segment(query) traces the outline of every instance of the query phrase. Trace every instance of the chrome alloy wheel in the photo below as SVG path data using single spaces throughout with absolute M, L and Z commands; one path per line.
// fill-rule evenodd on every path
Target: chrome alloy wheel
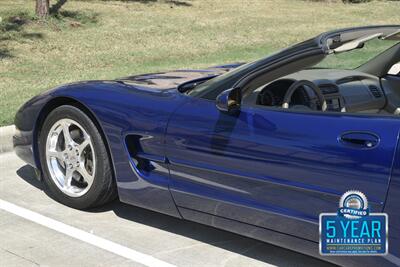
M 90 137 L 81 125 L 75 121 L 70 119 L 61 119 L 52 126 L 48 134 L 46 144 L 46 159 L 47 165 L 51 178 L 59 189 L 68 196 L 73 197 L 79 197 L 83 195 L 89 190 L 93 183 L 95 173 L 96 161 L 92 142 Z

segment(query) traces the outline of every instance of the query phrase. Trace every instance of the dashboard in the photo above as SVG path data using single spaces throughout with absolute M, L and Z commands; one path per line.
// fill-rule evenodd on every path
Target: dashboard
M 387 101 L 385 95 L 384 91 L 381 86 L 379 78 L 371 75 L 356 71 L 350 70 L 322 69 L 309 69 L 291 74 L 274 81 L 254 91 L 256 104 L 265 106 L 278 107 L 282 106 L 284 97 L 290 86 L 297 81 L 302 80 L 307 80 L 312 82 L 318 86 L 326 101 L 327 107 L 326 111 L 337 112 L 352 112 L 379 113 L 383 112 Z M 306 86 L 297 89 L 292 96 L 290 103 L 290 108 L 303 109 L 320 110 L 321 106 L 314 91 Z

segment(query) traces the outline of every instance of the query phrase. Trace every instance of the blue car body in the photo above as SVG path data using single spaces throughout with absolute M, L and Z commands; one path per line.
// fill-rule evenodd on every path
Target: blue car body
M 232 64 L 200 70 L 187 70 L 130 77 L 116 81 L 92 81 L 70 84 L 48 91 L 30 100 L 18 112 L 14 121 L 19 133 L 14 137 L 15 149 L 20 157 L 40 171 L 37 137 L 40 133 L 40 126 L 49 110 L 61 104 L 71 103 L 80 107 L 88 113 L 101 130 L 107 143 L 118 188 L 120 201 L 177 217 L 198 222 L 224 229 L 291 249 L 343 265 L 385 266 L 396 265 L 400 262 L 400 148 L 398 144 L 400 129 L 399 119 L 392 116 L 383 117 L 342 113 L 329 113 L 276 110 L 249 105 L 241 107 L 240 113 L 236 116 L 221 112 L 216 108 L 214 100 L 187 95 L 178 91 L 177 87 L 188 81 L 206 79 L 232 70 L 242 64 Z M 351 189 L 357 189 L 366 194 L 373 212 L 386 212 L 389 216 L 389 255 L 380 257 L 321 257 L 318 252 L 318 215 L 323 212 L 336 212 L 341 194 Z M 321 41 L 329 35 L 322 35 L 317 38 L 268 58 L 262 64 L 279 62 L 284 54 L 297 53 L 322 54 L 326 48 Z M 373 149 L 358 149 L 339 142 L 339 137 L 346 132 L 363 134 L 372 133 L 378 137 L 379 144 Z M 238 80 L 226 81 L 224 90 L 230 88 Z

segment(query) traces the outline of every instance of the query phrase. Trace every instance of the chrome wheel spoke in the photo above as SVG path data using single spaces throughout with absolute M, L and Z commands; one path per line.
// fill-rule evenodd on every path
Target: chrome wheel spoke
M 65 159 L 64 158 L 63 152 L 53 150 L 49 150 L 47 153 L 48 156 L 54 158 L 58 159 L 59 161 L 64 162 Z
M 72 181 L 73 177 L 73 172 L 72 168 L 68 168 L 68 167 L 67 165 L 66 172 L 64 178 L 64 185 L 65 187 L 70 188 L 71 186 Z
M 71 136 L 69 129 L 70 124 L 67 122 L 63 121 L 61 124 L 63 134 L 66 146 L 71 144 L 74 143 L 74 142 Z
M 79 153 L 82 154 L 85 148 L 89 145 L 90 145 L 91 141 L 90 142 L 90 137 L 86 136 L 85 137 L 84 141 L 80 144 L 78 145 Z
M 94 177 L 90 174 L 89 173 L 83 165 L 81 164 L 76 170 L 82 177 L 84 180 L 85 181 L 86 181 L 88 185 L 91 185 L 93 183 Z

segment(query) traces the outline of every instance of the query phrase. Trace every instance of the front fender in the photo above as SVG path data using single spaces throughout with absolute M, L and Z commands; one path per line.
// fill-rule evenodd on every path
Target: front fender
M 35 144 L 34 140 L 36 140 L 35 136 L 35 132 L 38 126 L 37 123 L 40 114 L 43 109 L 46 105 L 51 100 L 52 96 L 47 92 L 40 95 L 34 97 L 21 106 L 17 112 L 15 116 L 14 123 L 16 128 L 15 133 L 13 137 L 13 144 L 15 153 L 22 159 L 30 165 L 36 169 L 40 170 L 40 164 L 38 156 L 36 144 Z
M 144 88 L 138 88 L 133 86 L 110 81 L 94 81 L 67 85 L 47 92 L 27 102 L 19 111 L 15 120 L 19 132 L 26 132 L 32 149 L 31 155 L 35 155 L 33 165 L 25 156 L 24 160 L 36 167 L 40 167 L 36 145 L 37 136 L 42 122 L 41 118 L 49 111 L 47 107 L 52 103 L 63 104 L 56 101 L 60 99 L 68 100 L 79 104 L 92 114 L 92 118 L 96 120 L 104 135 L 110 153 L 118 188 L 120 200 L 127 203 L 175 216 L 180 217 L 168 188 L 169 180 L 169 170 L 166 162 L 154 161 L 154 166 L 158 166 L 152 172 L 148 172 L 144 175 L 136 170 L 133 161 L 126 144 L 125 137 L 132 135 L 139 137 L 141 151 L 151 159 L 164 158 L 164 141 L 167 124 L 172 113 L 186 98 L 181 96 L 177 90 L 159 90 Z

